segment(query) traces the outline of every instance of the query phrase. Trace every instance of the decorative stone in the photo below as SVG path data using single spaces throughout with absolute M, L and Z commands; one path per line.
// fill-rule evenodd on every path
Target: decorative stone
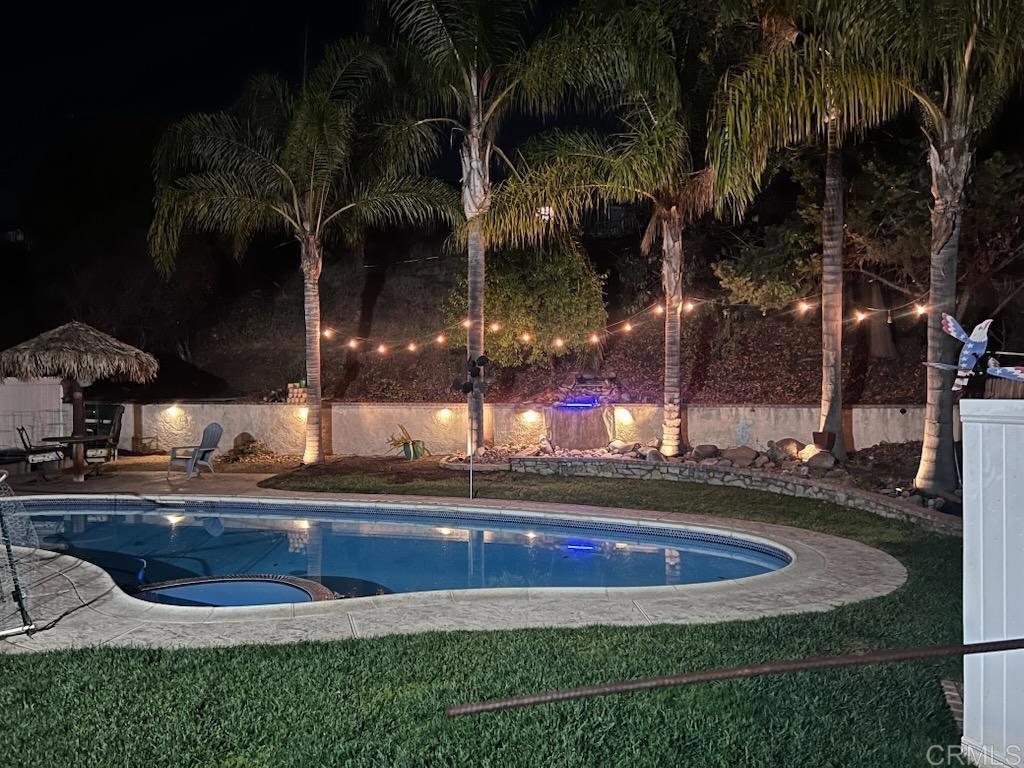
M 767 455 L 761 454 L 753 461 L 753 465 L 759 468 L 764 467 L 770 463 L 771 461 Z
M 731 459 L 723 458 L 718 460 L 717 466 L 724 467 L 730 467 L 734 466 L 734 463 Z
M 716 466 L 719 462 L 719 460 L 715 458 L 705 458 L 699 461 L 700 466 Z
M 814 469 L 832 469 L 836 463 L 835 457 L 831 453 L 824 451 L 819 451 L 805 460 L 805 466 Z
M 769 444 L 769 454 L 773 453 L 780 458 L 785 456 L 796 457 L 806 446 L 806 444 L 794 438 L 784 438 Z
M 618 452 L 627 445 L 624 441 L 617 439 L 610 441 L 607 447 L 609 451 Z
M 652 447 L 647 449 L 645 453 L 645 459 L 649 462 L 662 463 L 666 461 L 666 457 L 656 448 Z
M 695 458 L 702 459 L 708 459 L 717 456 L 719 453 L 719 449 L 716 445 L 710 444 L 703 444 L 695 447 L 693 451 Z
M 617 453 L 625 455 L 627 454 L 636 453 L 640 448 L 640 443 L 633 443 L 631 444 L 624 444 L 620 447 L 615 449 Z
M 721 456 L 732 461 L 735 465 L 739 466 L 741 462 L 752 463 L 758 456 L 758 452 L 754 449 L 748 446 L 739 446 L 737 447 L 722 449 Z
M 660 449 L 662 444 L 661 438 L 654 437 L 644 443 L 644 446 L 648 448 Z

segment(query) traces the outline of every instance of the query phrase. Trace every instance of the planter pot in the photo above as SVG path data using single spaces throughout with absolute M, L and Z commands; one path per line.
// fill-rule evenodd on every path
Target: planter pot
M 413 440 L 415 441 L 402 443 L 402 452 L 406 459 L 410 460 L 422 458 L 427 453 L 424 444 L 422 440 Z
M 835 445 L 836 439 L 836 433 L 832 432 L 812 432 L 813 444 L 818 448 L 824 451 L 832 451 Z

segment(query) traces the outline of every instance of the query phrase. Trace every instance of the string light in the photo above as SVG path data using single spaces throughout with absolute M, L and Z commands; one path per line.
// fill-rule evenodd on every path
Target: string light
M 663 303 L 652 304 L 635 312 L 624 321 L 619 321 L 587 335 L 587 341 L 593 345 L 599 344 L 604 336 L 612 336 L 617 332 L 629 334 L 642 325 L 648 315 L 663 315 L 670 305 L 688 313 L 694 311 L 698 305 L 707 304 L 722 307 L 724 313 L 728 313 L 730 307 L 755 306 L 748 303 L 730 303 L 720 300 L 696 297 L 669 305 Z M 405 349 L 412 353 L 420 352 L 422 347 L 430 344 L 443 345 L 447 344 L 447 336 L 442 332 L 418 340 L 386 339 L 373 339 L 365 337 L 350 337 L 346 343 L 347 347 L 353 350 L 359 349 L 363 344 L 374 345 L 378 354 L 387 355 L 390 349 Z M 920 317 L 928 313 L 928 306 L 920 302 L 920 297 L 897 306 L 889 307 L 863 307 L 854 311 L 853 322 L 862 323 L 872 312 L 885 312 L 890 323 L 894 313 L 912 307 L 908 312 Z M 818 306 L 812 301 L 813 295 L 800 299 L 795 299 L 792 306 L 803 316 Z M 532 333 L 525 331 L 515 337 L 525 345 L 535 341 Z M 338 332 L 331 327 L 326 327 L 320 332 L 324 339 L 334 339 Z M 561 337 L 555 337 L 550 341 L 553 348 L 564 349 L 567 342 Z M 486 326 L 492 333 L 503 329 L 503 323 L 495 321 Z M 470 329 L 473 324 L 470 318 L 466 318 L 458 323 L 464 328 Z M 762 315 L 767 316 L 763 309 Z

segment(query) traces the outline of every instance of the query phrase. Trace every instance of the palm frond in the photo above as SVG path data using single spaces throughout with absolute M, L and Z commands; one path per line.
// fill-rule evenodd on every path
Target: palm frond
M 390 88 L 391 72 L 386 53 L 378 46 L 360 38 L 345 38 L 327 47 L 320 61 L 310 74 L 302 89 L 308 98 L 333 100 L 337 102 L 349 102 L 363 97 L 370 88 Z
M 362 183 L 338 195 L 336 199 L 345 201 L 324 218 L 324 229 L 331 227 L 344 227 L 348 230 L 356 229 L 398 227 L 410 224 L 421 226 L 437 222 L 442 222 L 452 225 L 461 220 L 461 207 L 457 193 L 452 187 L 437 179 L 425 177 L 381 178 L 371 183 Z
M 880 56 L 867 60 L 852 56 L 825 41 L 808 37 L 800 48 L 786 47 L 775 52 L 751 57 L 743 69 L 732 72 L 723 79 L 710 121 L 709 132 L 708 162 L 714 169 L 720 195 L 742 207 L 749 203 L 758 188 L 771 150 L 816 140 L 825 134 L 830 121 L 836 120 L 842 137 L 890 119 L 907 106 L 911 98 L 909 84 L 898 70 Z
M 264 190 L 251 186 L 242 178 L 222 171 L 188 175 L 169 185 L 158 188 L 155 200 L 155 212 L 148 236 L 150 252 L 160 272 L 165 275 L 172 273 L 182 233 L 186 231 L 198 231 L 225 236 L 231 239 L 237 256 L 241 255 L 245 246 L 254 233 L 278 226 L 283 229 L 287 224 L 295 226 L 277 200 L 266 195 Z

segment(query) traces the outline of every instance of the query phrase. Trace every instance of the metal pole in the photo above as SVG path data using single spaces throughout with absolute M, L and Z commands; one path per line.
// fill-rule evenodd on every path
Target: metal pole
M 450 717 L 454 717 L 577 699 L 698 683 L 745 678 L 802 671 L 858 666 L 922 659 L 977 654 L 1024 649 L 1024 638 L 961 645 L 931 646 L 835 656 L 818 657 L 738 667 L 712 669 L 669 676 L 623 681 L 529 694 L 447 707 L 445 713 Z

